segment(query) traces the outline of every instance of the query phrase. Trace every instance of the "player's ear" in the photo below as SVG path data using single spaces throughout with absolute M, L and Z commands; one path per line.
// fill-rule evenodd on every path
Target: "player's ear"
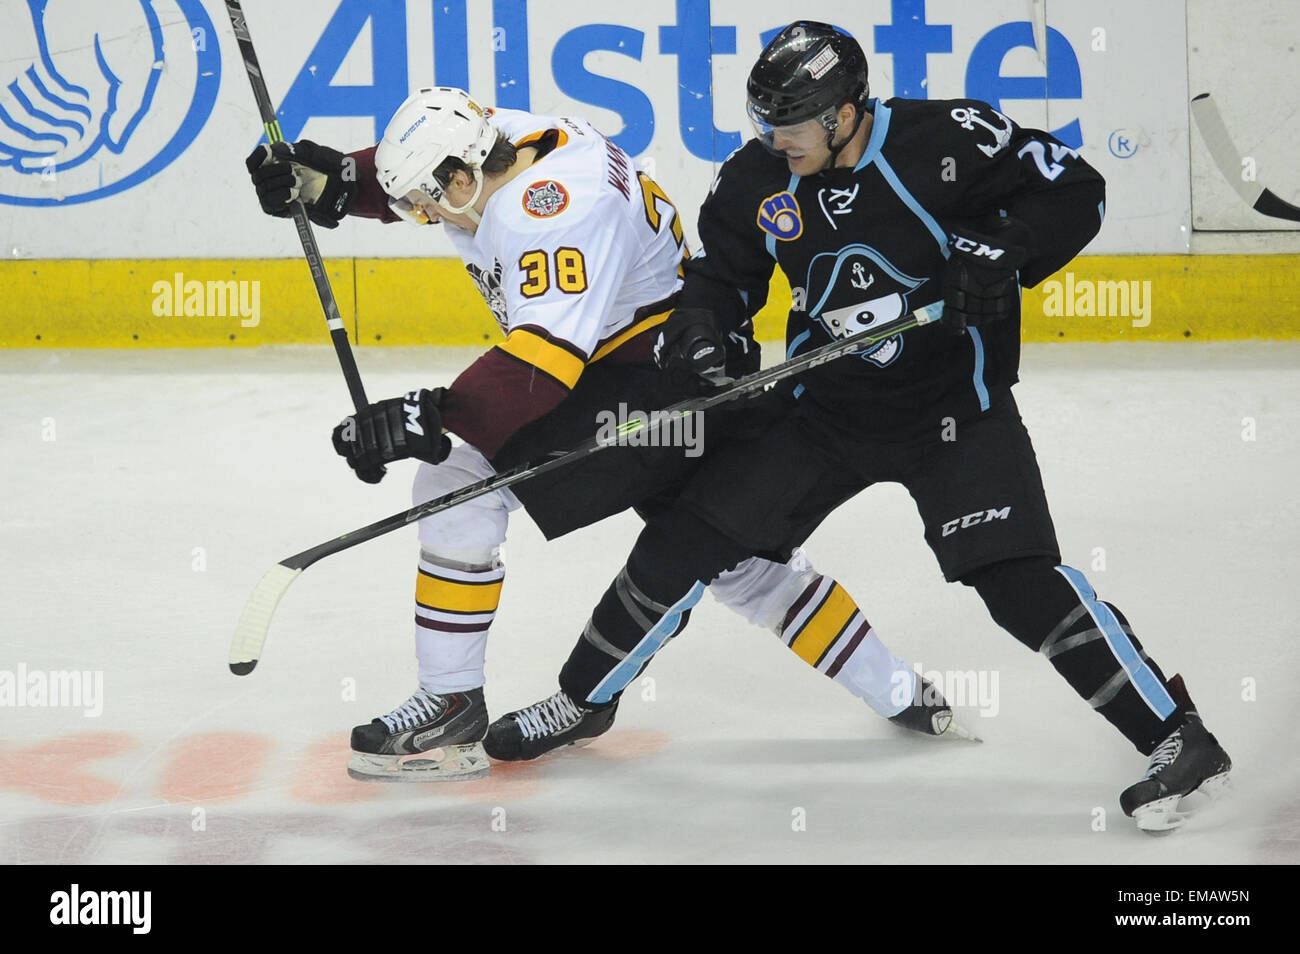
M 857 118 L 857 108 L 851 103 L 844 103 L 839 108 L 837 112 L 838 128 L 847 130 L 854 128 L 854 123 Z

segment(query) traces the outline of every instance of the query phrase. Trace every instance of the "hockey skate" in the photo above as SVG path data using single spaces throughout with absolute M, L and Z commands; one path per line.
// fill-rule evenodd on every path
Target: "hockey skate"
M 348 766 L 348 776 L 361 781 L 463 781 L 484 777 L 491 767 L 481 745 L 488 719 L 481 688 L 456 693 L 436 694 L 420 688 L 397 709 L 366 724 L 354 727 L 351 736 L 352 758 Z
M 1119 799 L 1125 814 L 1133 818 L 1140 830 L 1155 834 L 1165 833 L 1182 826 L 1188 817 L 1218 798 L 1228 788 L 1231 760 L 1214 735 L 1207 731 L 1187 694 L 1180 674 L 1169 679 L 1170 694 L 1186 707 L 1186 721 L 1161 742 L 1152 753 L 1147 771 L 1142 780 L 1124 790 Z
M 925 677 L 917 675 L 916 694 L 911 704 L 896 715 L 889 717 L 889 721 L 908 729 L 926 735 L 964 739 L 974 742 L 983 741 L 957 720 L 951 706 L 947 703 L 939 689 Z
M 561 690 L 550 697 L 523 709 L 506 714 L 491 724 L 483 741 L 484 748 L 489 756 L 500 761 L 518 761 L 534 759 L 554 749 L 568 745 L 585 745 L 608 730 L 613 724 L 617 708 L 617 702 L 598 709 L 585 708 L 575 703 Z

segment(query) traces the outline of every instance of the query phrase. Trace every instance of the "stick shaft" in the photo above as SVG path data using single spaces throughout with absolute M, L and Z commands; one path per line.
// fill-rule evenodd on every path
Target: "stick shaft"
M 355 408 L 359 413 L 369 405 L 353 355 L 345 326 L 332 291 L 321 255 L 303 204 L 298 200 L 292 205 L 291 213 L 344 377 Z M 283 136 L 267 89 L 239 0 L 226 0 L 227 10 L 269 143 L 283 142 Z
M 556 452 L 543 460 L 524 464 L 461 488 L 343 535 L 281 561 L 281 565 L 291 569 L 304 569 L 321 559 L 482 495 L 507 488 L 529 478 L 566 466 L 590 454 L 617 444 L 631 434 L 654 429 L 671 420 L 709 409 L 763 389 L 769 385 L 857 351 L 865 346 L 938 319 L 939 306 L 932 305 L 895 320 L 828 344 L 771 368 L 745 377 L 711 394 L 688 399 L 649 415 L 637 426 L 626 429 L 616 438 L 593 437 L 567 452 Z
M 617 438 L 594 437 L 568 452 L 556 452 L 543 461 L 521 466 L 480 481 L 331 540 L 281 561 L 259 581 L 241 616 L 232 643 L 229 660 L 230 670 L 239 676 L 251 673 L 260 659 L 275 608 L 293 581 L 308 567 L 319 560 L 486 493 L 505 488 L 542 473 L 566 466 L 606 447 L 613 446 L 630 434 L 652 431 L 666 422 L 731 401 L 801 372 L 858 351 L 862 347 L 938 319 L 942 307 L 932 305 L 895 320 L 823 346 L 777 366 L 740 379 L 711 394 L 682 401 L 662 411 L 629 422 Z

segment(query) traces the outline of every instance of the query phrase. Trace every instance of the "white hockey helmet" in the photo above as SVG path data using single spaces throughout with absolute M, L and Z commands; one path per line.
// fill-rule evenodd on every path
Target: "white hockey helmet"
M 463 90 L 445 86 L 418 89 L 398 109 L 388 124 L 375 154 L 376 174 L 381 186 L 390 197 L 390 206 L 402 217 L 419 224 L 429 224 L 429 215 L 421 210 L 437 205 L 441 210 L 455 214 L 466 213 L 477 222 L 478 216 L 471 208 L 482 192 L 483 178 L 480 166 L 496 142 L 497 132 L 488 122 L 489 112 L 479 105 Z M 445 188 L 432 173 L 449 157 L 455 157 L 466 164 L 475 180 L 474 195 L 459 207 L 444 204 Z

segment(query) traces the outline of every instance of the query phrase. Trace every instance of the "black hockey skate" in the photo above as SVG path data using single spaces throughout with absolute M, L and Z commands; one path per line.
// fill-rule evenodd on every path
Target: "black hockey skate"
M 483 741 L 484 750 L 494 759 L 505 761 L 530 760 L 565 745 L 584 745 L 607 731 L 613 724 L 617 708 L 617 702 L 594 710 L 578 705 L 562 690 L 552 696 L 526 708 L 502 716 L 491 724 Z
M 894 716 L 889 717 L 889 721 L 908 729 L 927 735 L 961 738 L 976 742 L 983 741 L 956 720 L 951 706 L 947 703 L 939 689 L 925 677 L 917 675 L 915 697 L 909 706 Z
M 481 688 L 456 693 L 436 694 L 421 688 L 393 712 L 353 728 L 351 736 L 353 755 L 348 767 L 348 775 L 360 781 L 426 781 L 471 780 L 486 775 L 490 766 L 481 743 L 489 720 Z
M 1148 769 L 1142 780 L 1124 790 L 1119 799 L 1125 814 L 1134 818 L 1138 828 L 1149 833 L 1164 833 L 1182 826 L 1188 817 L 1220 796 L 1228 788 L 1231 760 L 1214 735 L 1207 731 L 1187 694 L 1180 674 L 1169 679 L 1170 694 L 1185 707 L 1186 721 L 1159 744 L 1151 755 Z

